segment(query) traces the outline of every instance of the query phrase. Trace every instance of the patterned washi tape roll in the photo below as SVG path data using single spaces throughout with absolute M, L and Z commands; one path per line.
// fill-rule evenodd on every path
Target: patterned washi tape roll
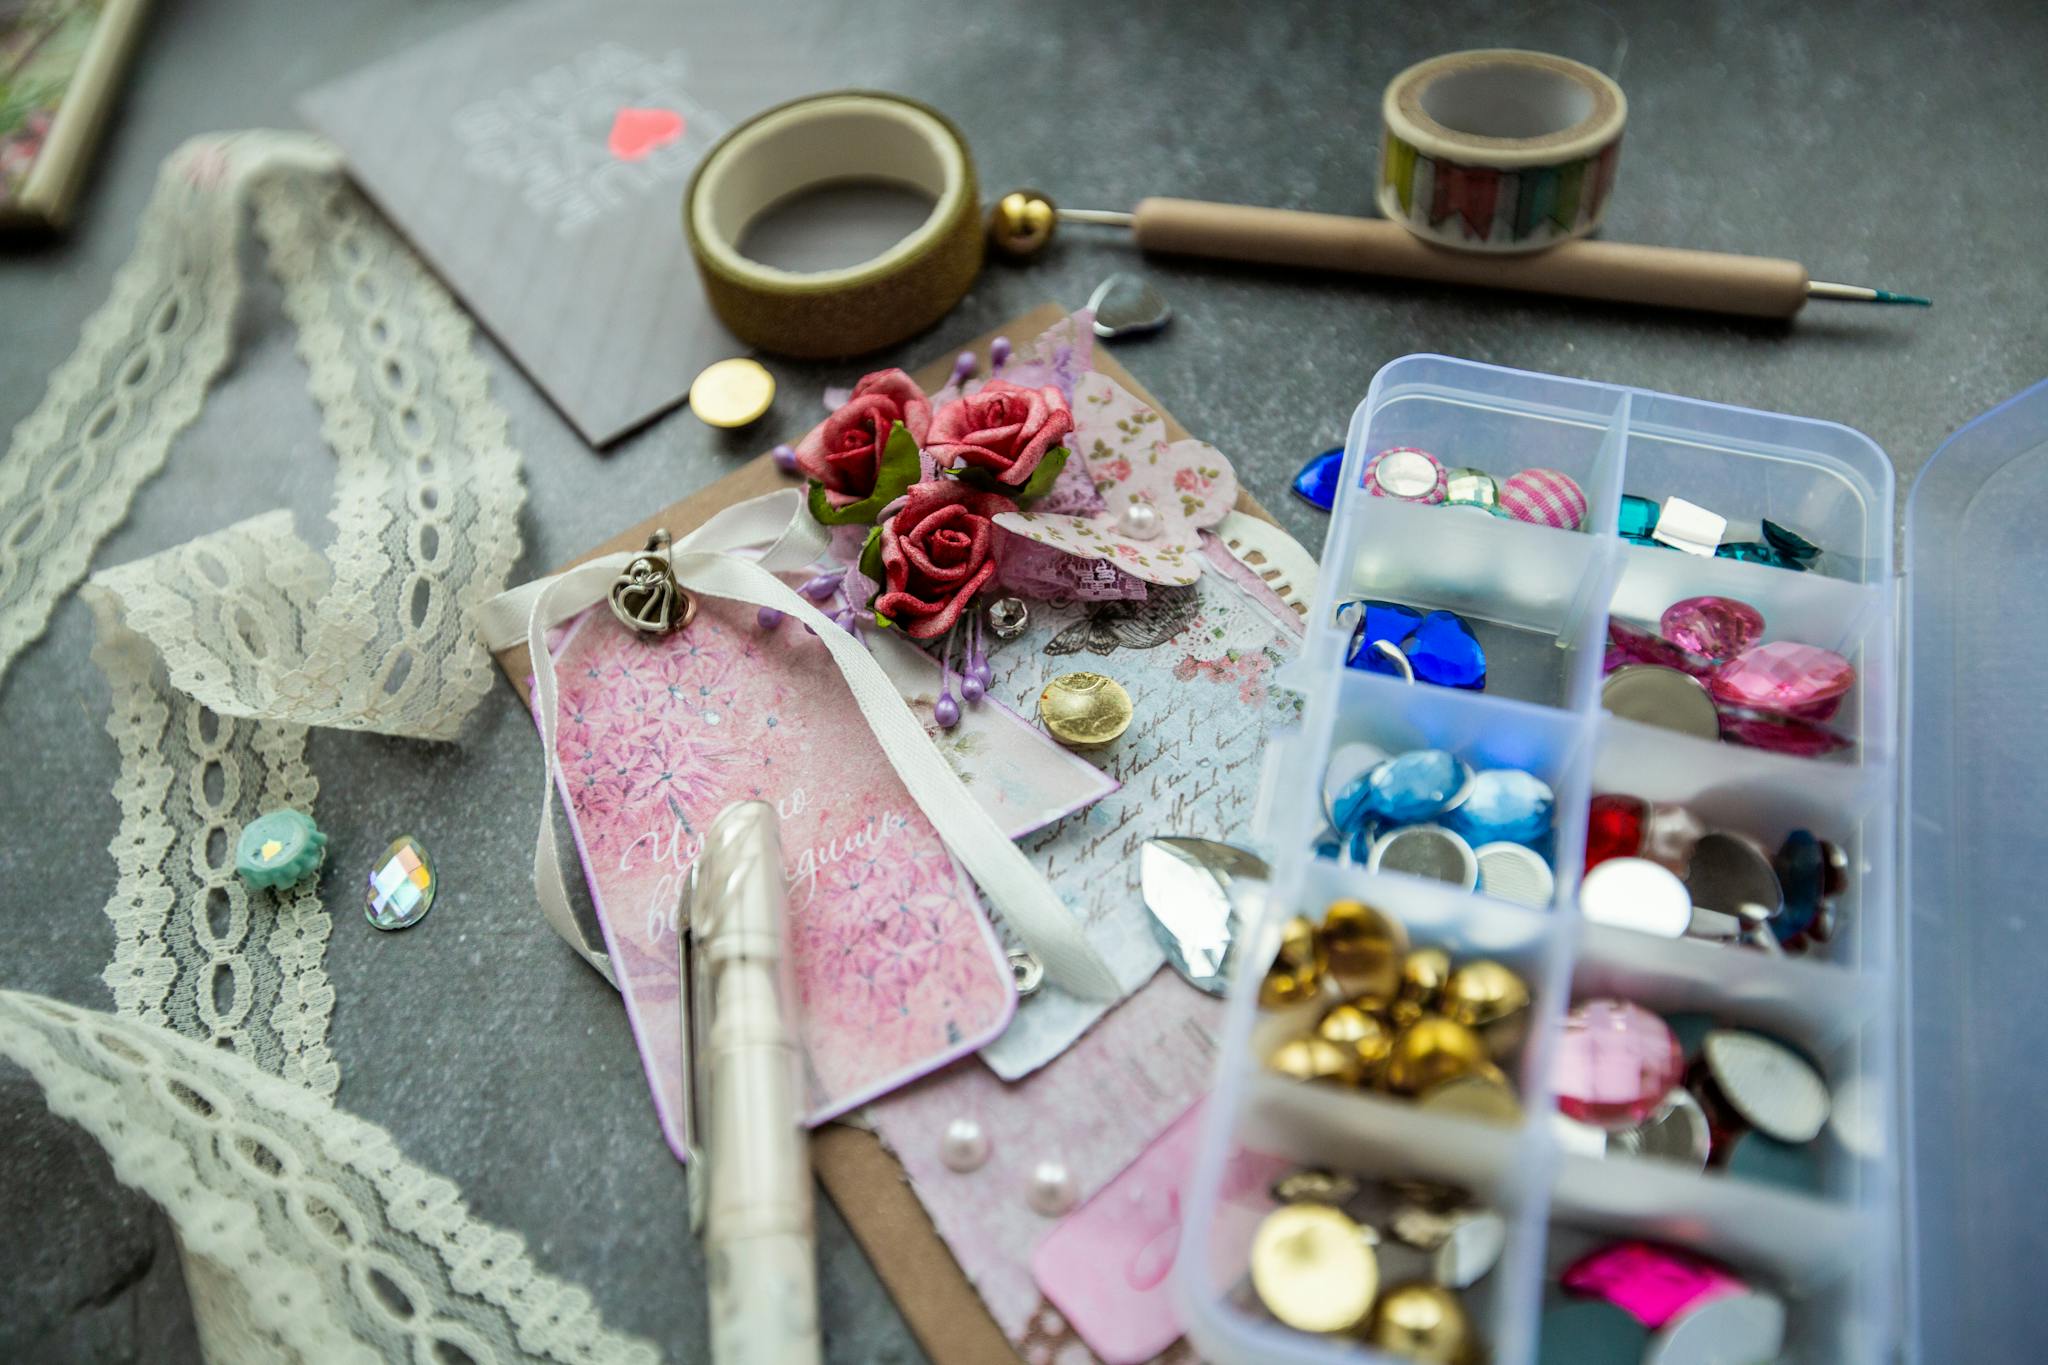
M 765 111 L 734 128 L 704 157 L 685 194 L 684 227 L 710 304 L 732 333 L 759 348 L 800 359 L 856 356 L 890 346 L 932 325 L 962 299 L 981 270 L 984 241 L 974 166 L 965 141 L 949 121 L 925 105 L 894 95 L 850 90 L 811 96 Z M 809 272 L 780 269 L 746 257 L 738 245 L 750 224 L 776 206 L 813 188 L 848 181 L 869 181 L 908 187 L 931 196 L 934 208 L 921 225 L 873 259 L 849 267 Z
M 1410 67 L 1390 82 L 1383 100 L 1384 137 L 1378 199 L 1382 213 L 1427 240 L 1467 251 L 1528 252 L 1586 234 L 1598 227 L 1613 183 L 1626 116 L 1626 99 L 1616 82 L 1589 66 L 1558 56 L 1509 48 L 1443 54 Z

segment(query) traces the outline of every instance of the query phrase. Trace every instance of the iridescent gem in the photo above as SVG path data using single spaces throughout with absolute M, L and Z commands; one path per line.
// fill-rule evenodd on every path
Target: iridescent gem
M 1626 1241 L 1602 1247 L 1565 1268 L 1559 1283 L 1567 1295 L 1604 1300 L 1626 1311 L 1645 1327 L 1654 1330 L 1710 1301 L 1747 1292 L 1748 1285 L 1712 1261 L 1676 1249 L 1639 1241 Z
M 1584 524 L 1588 508 L 1587 496 L 1577 482 L 1560 470 L 1532 467 L 1513 475 L 1500 485 L 1500 507 L 1519 521 L 1576 531 Z
M 1582 1003 L 1567 1014 L 1552 1064 L 1552 1079 L 1560 1110 L 1569 1117 L 1613 1131 L 1633 1127 L 1654 1114 L 1683 1074 L 1683 1057 L 1675 1037 L 1660 1016 L 1632 1002 L 1596 998 Z
M 318 871 L 324 859 L 327 836 L 317 828 L 310 816 L 288 807 L 263 814 L 244 828 L 237 842 L 236 871 L 245 883 L 256 888 L 281 889 L 292 886 Z
M 1446 492 L 1446 471 L 1440 462 L 1428 452 L 1413 447 L 1396 447 L 1379 452 L 1367 465 L 1363 478 L 1363 485 L 1369 494 L 1428 504 L 1442 503 Z
M 1617 527 L 1618 532 L 1621 536 L 1635 540 L 1649 540 L 1658 525 L 1659 511 L 1658 504 L 1650 499 L 1625 494 L 1621 499 Z
M 1428 820 L 1450 811 L 1465 800 L 1473 780 L 1473 772 L 1461 759 L 1445 750 L 1427 749 L 1408 752 L 1380 765 L 1367 779 L 1369 790 L 1368 807 L 1371 812 L 1396 823 L 1413 823 Z
M 1640 856 L 1644 848 L 1650 809 L 1648 804 L 1635 797 L 1618 794 L 1595 795 L 1590 804 L 1586 849 L 1586 866 L 1588 870 L 1602 862 L 1615 858 Z
M 1661 616 L 1660 629 L 1665 639 L 1686 651 L 1718 660 L 1731 659 L 1761 640 L 1765 626 L 1764 617 L 1752 606 L 1739 600 L 1720 596 L 1701 596 L 1682 600 L 1667 608 Z
M 1687 867 L 1698 842 L 1708 831 L 1706 825 L 1686 807 L 1673 803 L 1657 803 L 1652 806 L 1643 836 L 1641 855 L 1676 871 Z
M 1311 505 L 1327 512 L 1334 506 L 1345 448 L 1341 445 L 1325 451 L 1308 461 L 1295 475 L 1291 484 L 1292 491 Z
M 417 923 L 431 909 L 438 887 L 431 862 L 424 848 L 412 836 L 402 836 L 389 846 L 370 876 L 366 898 L 366 919 L 380 930 L 400 930 Z
M 1448 825 L 1474 844 L 1504 841 L 1532 845 L 1550 832 L 1555 799 L 1550 787 L 1536 776 L 1518 769 L 1491 769 L 1476 773 L 1470 798 L 1448 817 Z
M 1773 1361 L 1782 1360 L 1788 1312 L 1783 1301 L 1768 1293 L 1751 1291 L 1712 1297 L 1701 1302 L 1667 1325 L 1653 1340 L 1642 1358 L 1642 1365 L 1711 1365 L 1724 1361 Z
M 1844 696 L 1854 685 L 1857 671 L 1846 658 L 1831 651 L 1791 641 L 1776 641 L 1749 648 L 1715 669 L 1708 682 L 1715 697 L 1735 706 L 1752 708 L 1774 714 L 1812 718 L 1812 712 Z
M 1448 471 L 1446 478 L 1446 503 L 1450 505 L 1470 506 L 1490 511 L 1500 505 L 1501 489 L 1494 479 L 1484 471 L 1471 468 L 1460 468 Z

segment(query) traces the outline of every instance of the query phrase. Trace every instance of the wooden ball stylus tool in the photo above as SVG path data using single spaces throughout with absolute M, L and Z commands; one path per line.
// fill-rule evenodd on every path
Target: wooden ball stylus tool
M 1045 249 L 1061 222 L 1127 228 L 1140 248 L 1151 252 L 1545 294 L 1592 300 L 1766 318 L 1791 318 L 1811 300 L 1930 306 L 1928 299 L 1881 289 L 1812 280 L 1803 266 L 1792 260 L 1583 239 L 1521 254 L 1465 252 L 1425 242 L 1391 220 L 1166 198 L 1146 198 L 1132 212 L 1062 209 L 1041 192 L 1025 189 L 1005 194 L 989 215 L 991 247 L 1012 259 L 1029 259 Z

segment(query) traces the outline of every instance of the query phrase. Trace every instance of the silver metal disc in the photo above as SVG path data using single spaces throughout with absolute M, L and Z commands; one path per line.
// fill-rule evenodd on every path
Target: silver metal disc
M 1744 919 L 1746 906 L 1761 906 L 1765 917 L 1775 917 L 1783 908 L 1783 890 L 1768 854 L 1743 836 L 1715 830 L 1700 837 L 1694 844 L 1684 881 L 1694 905 Z
M 1555 890 L 1555 877 L 1549 865 L 1541 855 L 1526 846 L 1509 842 L 1493 842 L 1475 849 L 1480 889 L 1486 895 L 1534 908 L 1549 906 Z
M 1436 488 L 1438 469 L 1429 459 L 1413 451 L 1394 450 L 1382 457 L 1373 469 L 1374 479 L 1387 494 L 1397 498 L 1414 499 L 1428 496 Z
M 1644 1365 L 1752 1365 L 1757 1362 L 1777 1362 L 1783 1352 L 1786 1312 L 1783 1302 L 1769 1293 L 1753 1290 L 1710 1300 L 1667 1325 L 1653 1337 L 1643 1357 Z
M 1433 1269 L 1438 1282 L 1450 1288 L 1463 1289 L 1475 1284 L 1491 1272 L 1500 1259 L 1507 1236 L 1507 1225 L 1501 1216 L 1489 1210 L 1466 1211 L 1455 1218 L 1448 1235 L 1436 1249 L 1433 1259 Z
M 1691 1093 L 1680 1087 L 1670 1093 L 1661 1112 L 1637 1127 L 1613 1134 L 1609 1141 L 1612 1153 L 1670 1162 L 1698 1172 L 1705 1169 L 1711 1144 L 1709 1123 L 1704 1110 Z
M 1719 739 L 1719 717 L 1712 697 L 1703 682 L 1677 669 L 1654 665 L 1625 665 L 1607 676 L 1602 686 L 1602 704 L 1605 710 L 1619 718 L 1708 739 Z
M 1831 1103 L 1827 1087 L 1812 1065 L 1790 1048 L 1763 1035 L 1743 1030 L 1719 1029 L 1707 1033 L 1701 1048 L 1714 1083 L 1737 1113 L 1763 1135 L 1784 1143 L 1799 1144 L 1815 1139 L 1828 1119 Z
M 1477 885 L 1478 867 L 1475 852 L 1464 839 L 1452 831 L 1436 825 L 1415 825 L 1396 830 L 1375 842 L 1368 863 L 1369 872 L 1397 872 L 1451 884 L 1470 890 Z
M 1601 862 L 1584 876 L 1578 895 L 1581 914 L 1590 921 L 1627 928 L 1673 940 L 1684 935 L 1692 921 L 1691 900 L 1678 876 L 1659 864 L 1640 858 L 1614 858 Z

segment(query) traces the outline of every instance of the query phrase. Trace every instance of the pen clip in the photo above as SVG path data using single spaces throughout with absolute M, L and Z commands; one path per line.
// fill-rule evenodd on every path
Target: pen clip
M 679 972 L 678 988 L 682 1075 L 680 1121 L 684 1151 L 689 1225 L 692 1235 L 702 1235 L 706 1200 L 706 1153 L 699 1140 L 697 1116 L 702 1099 L 702 1022 L 698 1008 L 702 995 L 695 973 L 696 964 L 695 935 L 692 921 L 693 901 L 698 879 L 699 862 L 692 862 L 679 890 L 676 920 Z

